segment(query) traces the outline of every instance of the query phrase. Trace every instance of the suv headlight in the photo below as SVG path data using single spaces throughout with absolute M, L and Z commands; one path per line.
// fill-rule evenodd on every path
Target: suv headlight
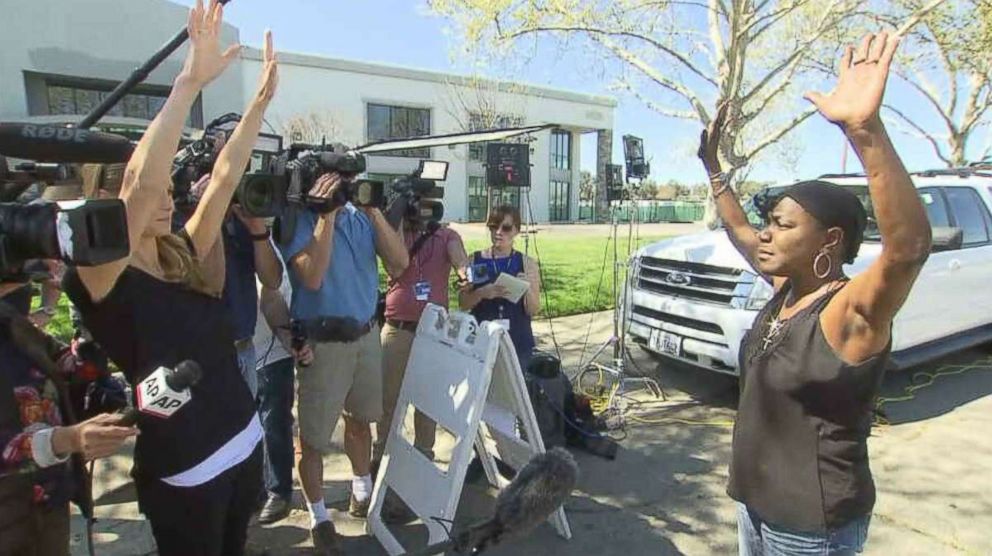
M 774 288 L 765 279 L 759 276 L 755 280 L 754 285 L 745 303 L 745 310 L 760 311 L 768 301 L 770 301 L 774 294 Z

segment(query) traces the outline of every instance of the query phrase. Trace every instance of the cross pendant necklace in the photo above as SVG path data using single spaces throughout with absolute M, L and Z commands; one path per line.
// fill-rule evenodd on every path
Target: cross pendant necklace
M 778 318 L 774 318 L 769 322 L 769 326 L 762 341 L 763 343 L 762 350 L 767 350 L 769 346 L 775 339 L 783 328 L 784 323 Z

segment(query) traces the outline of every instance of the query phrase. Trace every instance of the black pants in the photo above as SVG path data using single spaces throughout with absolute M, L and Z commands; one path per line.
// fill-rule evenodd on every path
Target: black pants
M 256 509 L 262 486 L 262 448 L 260 444 L 249 458 L 205 484 L 187 488 L 171 486 L 157 479 L 142 480 L 137 483 L 139 507 L 149 520 L 161 556 L 241 556 L 244 552 L 249 519 Z

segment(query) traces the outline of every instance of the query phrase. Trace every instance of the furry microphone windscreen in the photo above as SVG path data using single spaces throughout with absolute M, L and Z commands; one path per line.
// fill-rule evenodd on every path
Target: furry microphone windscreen
M 494 519 L 501 527 L 503 534 L 517 537 L 527 533 L 541 524 L 568 498 L 576 484 L 579 472 L 577 464 L 570 453 L 559 447 L 531 459 L 518 473 L 512 482 L 501 491 L 497 499 Z

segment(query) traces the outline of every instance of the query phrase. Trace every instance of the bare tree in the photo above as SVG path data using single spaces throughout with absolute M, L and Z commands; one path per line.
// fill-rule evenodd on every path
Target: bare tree
M 618 67 L 616 87 L 638 99 L 661 115 L 708 124 L 719 104 L 728 103 L 727 131 L 719 155 L 731 178 L 816 112 L 812 106 L 799 106 L 800 90 L 810 83 L 802 81 L 813 62 L 835 59 L 839 45 L 850 39 L 851 22 L 867 15 L 860 0 L 571 0 L 539 3 L 526 0 L 430 0 L 429 5 L 437 12 L 455 19 L 465 36 L 465 42 L 491 54 L 507 50 L 508 45 L 548 35 L 563 40 L 579 37 Z
M 520 84 L 502 81 L 476 75 L 463 77 L 446 77 L 442 99 L 445 111 L 456 123 L 460 131 L 474 131 L 504 127 L 513 124 L 522 123 L 525 104 L 524 87 Z
M 344 142 L 349 138 L 343 137 L 343 128 L 332 113 L 325 111 L 310 111 L 293 115 L 282 121 L 280 127 L 283 135 L 289 142 L 318 144 L 325 141 L 329 143 L 338 142 Z
M 949 167 L 965 166 L 969 159 L 969 143 L 979 131 L 988 126 L 992 97 L 992 65 L 988 52 L 982 48 L 990 24 L 986 18 L 992 16 L 992 3 L 988 0 L 950 0 L 926 13 L 904 39 L 894 72 L 923 102 L 914 102 L 912 108 L 892 103 L 885 104 L 887 119 L 899 130 L 927 142 L 937 157 Z M 897 22 L 924 8 L 924 0 L 888 0 L 883 3 L 889 9 L 880 18 L 888 22 Z M 991 142 L 978 155 L 979 160 L 987 158 L 992 152 Z M 933 129 L 926 122 L 935 118 L 939 123 L 939 128 Z

